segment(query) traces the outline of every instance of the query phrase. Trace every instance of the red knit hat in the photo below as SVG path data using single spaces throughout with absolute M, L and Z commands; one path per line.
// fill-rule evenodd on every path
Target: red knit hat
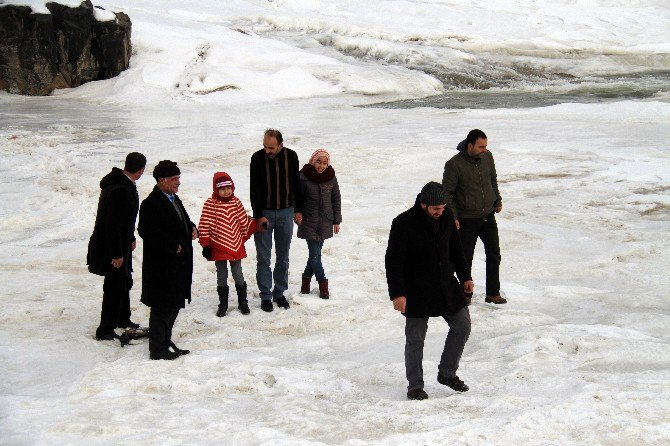
M 216 172 L 213 177 L 213 193 L 212 197 L 215 198 L 220 199 L 218 192 L 219 188 L 227 187 L 231 187 L 233 191 L 234 196 L 235 187 L 234 183 L 231 177 L 225 172 Z

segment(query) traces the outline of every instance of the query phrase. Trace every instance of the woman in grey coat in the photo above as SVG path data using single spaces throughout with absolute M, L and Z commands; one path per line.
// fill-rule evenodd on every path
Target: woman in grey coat
M 312 155 L 308 163 L 300 170 L 300 184 L 303 198 L 302 221 L 298 229 L 297 236 L 307 241 L 309 255 L 302 279 L 301 294 L 309 294 L 311 278 L 315 274 L 319 287 L 319 296 L 324 299 L 329 299 L 328 281 L 321 260 L 321 253 L 324 241 L 339 232 L 339 226 L 342 220 L 341 213 L 341 196 L 335 172 L 330 163 L 330 155 L 325 149 L 318 149 Z

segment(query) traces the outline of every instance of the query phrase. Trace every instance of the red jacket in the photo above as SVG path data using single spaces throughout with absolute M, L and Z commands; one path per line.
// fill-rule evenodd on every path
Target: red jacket
M 212 251 L 211 261 L 229 260 L 227 261 L 241 260 L 247 256 L 244 244 L 258 228 L 256 220 L 248 216 L 241 202 L 234 194 L 234 183 L 228 174 L 224 172 L 216 172 L 213 178 L 213 195 L 204 203 L 198 229 L 200 235 L 199 242 L 203 247 L 210 246 Z M 229 198 L 221 198 L 216 187 L 216 183 L 229 181 L 233 191 L 233 195 Z

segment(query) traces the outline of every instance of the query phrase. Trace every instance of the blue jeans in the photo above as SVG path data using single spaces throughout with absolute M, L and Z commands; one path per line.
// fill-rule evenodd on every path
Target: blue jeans
M 264 232 L 255 232 L 254 237 L 257 254 L 257 266 L 256 279 L 259 287 L 261 300 L 267 300 L 276 299 L 284 294 L 288 287 L 289 252 L 293 231 L 294 210 L 292 207 L 278 210 L 263 210 L 263 216 L 268 219 L 268 229 Z M 273 272 L 270 267 L 273 236 L 275 245 L 275 266 Z M 273 277 L 274 279 L 274 288 L 271 292 Z
M 326 280 L 325 272 L 322 264 L 321 253 L 324 241 L 306 240 L 308 248 L 308 257 L 306 267 L 303 273 L 303 277 L 310 278 L 315 275 L 318 282 Z

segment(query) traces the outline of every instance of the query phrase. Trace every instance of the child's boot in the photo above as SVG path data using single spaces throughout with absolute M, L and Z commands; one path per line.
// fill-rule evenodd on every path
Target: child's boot
M 226 314 L 228 308 L 229 286 L 221 286 L 217 287 L 217 291 L 219 299 L 219 303 L 218 308 L 216 314 L 217 317 L 224 317 Z
M 301 294 L 308 294 L 310 293 L 311 277 L 308 277 L 302 276 L 302 283 L 300 291 Z
M 244 283 L 239 285 L 235 283 L 235 286 L 238 298 L 238 307 L 240 312 L 244 315 L 250 314 L 250 309 L 248 305 L 247 296 L 247 285 L 245 281 Z
M 329 280 L 325 279 L 324 280 L 318 281 L 319 289 L 319 297 L 323 299 L 329 299 L 328 281 Z

